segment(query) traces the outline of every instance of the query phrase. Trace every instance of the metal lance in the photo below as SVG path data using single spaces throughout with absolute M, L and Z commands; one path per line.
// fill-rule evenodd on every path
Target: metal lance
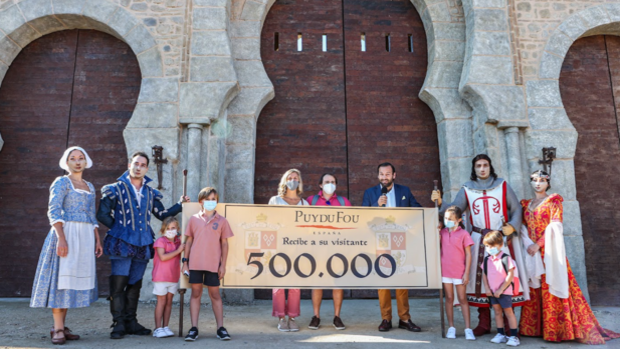
M 186 289 L 180 287 L 178 291 L 180 296 L 180 304 L 179 327 L 179 337 L 183 337 L 183 323 L 184 317 L 183 319 L 184 307 L 184 297 Z M 185 197 L 187 194 L 187 174 L 188 172 L 186 168 L 183 172 L 183 196 Z M 182 238 L 182 242 L 185 243 L 186 236 L 183 234 Z M 180 258 L 184 258 L 184 253 L 183 251 Z M 185 201 L 181 204 L 184 205 Z
M 445 327 L 444 306 L 444 299 L 443 288 L 442 286 L 439 290 L 440 305 L 441 323 L 441 328 L 442 338 L 445 338 Z M 434 180 L 434 191 L 438 191 L 438 180 Z M 438 208 L 438 204 L 437 200 L 434 201 L 435 205 L 435 208 L 439 209 Z

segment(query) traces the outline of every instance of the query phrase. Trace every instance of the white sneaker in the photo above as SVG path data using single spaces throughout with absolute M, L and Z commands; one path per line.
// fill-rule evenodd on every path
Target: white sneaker
M 279 331 L 284 332 L 289 332 L 290 330 L 288 324 L 288 323 L 286 320 L 286 318 L 281 318 L 278 323 L 277 327 Z
M 506 344 L 509 346 L 511 346 L 515 347 L 520 345 L 520 341 L 518 337 L 514 336 L 510 336 Z
M 299 327 L 296 322 L 294 318 L 289 317 L 288 325 L 290 333 L 291 332 L 295 332 L 299 331 Z
M 164 329 L 162 328 L 158 328 L 153 331 L 153 337 L 162 338 L 167 337 L 167 335 Z
M 506 336 L 502 334 L 498 333 L 497 333 L 495 337 L 490 341 L 493 343 L 499 344 L 503 343 L 506 343 L 508 340 Z
M 166 334 L 166 337 L 170 337 L 174 336 L 174 332 L 173 331 L 168 328 L 170 327 L 164 327 L 163 329 Z
M 468 328 L 464 330 L 465 334 L 466 340 L 476 340 L 476 338 L 474 334 L 472 329 Z
M 456 337 L 456 331 L 455 327 L 449 327 L 448 332 L 447 330 L 446 338 L 451 339 L 455 339 Z

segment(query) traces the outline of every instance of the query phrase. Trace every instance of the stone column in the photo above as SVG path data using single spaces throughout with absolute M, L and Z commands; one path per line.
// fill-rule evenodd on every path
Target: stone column
M 200 189 L 201 158 L 202 138 L 202 134 L 203 126 L 196 123 L 187 124 L 188 131 L 187 156 L 187 167 L 188 171 L 187 186 L 187 195 L 191 198 L 192 202 L 197 202 L 197 196 Z
M 512 126 L 504 129 L 508 162 L 508 166 L 510 183 L 518 198 L 523 198 L 525 194 L 523 184 L 523 174 L 519 136 L 519 128 Z

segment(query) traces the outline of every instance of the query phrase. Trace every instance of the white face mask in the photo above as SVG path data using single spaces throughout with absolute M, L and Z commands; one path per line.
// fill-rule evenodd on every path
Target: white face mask
M 332 183 L 327 183 L 329 184 L 324 184 L 322 189 L 325 194 L 330 195 L 334 193 L 336 189 L 336 185 Z
M 531 185 L 535 192 L 545 192 L 548 186 L 548 183 L 546 182 L 540 182 L 530 181 Z
M 165 235 L 167 238 L 172 239 L 176 237 L 177 235 L 177 231 L 176 229 L 172 229 L 170 230 L 166 230 Z

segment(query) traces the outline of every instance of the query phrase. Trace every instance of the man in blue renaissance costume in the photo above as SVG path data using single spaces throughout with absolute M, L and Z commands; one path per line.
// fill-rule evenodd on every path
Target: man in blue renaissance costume
M 125 334 L 148 335 L 152 332 L 138 323 L 137 318 L 137 310 L 143 278 L 149 259 L 153 258 L 153 250 L 154 234 L 150 224 L 151 217 L 155 216 L 158 220 L 163 220 L 167 217 L 176 215 L 182 211 L 181 202 L 190 200 L 186 197 L 182 197 L 178 203 L 166 210 L 161 201 L 163 196 L 159 191 L 147 185 L 152 180 L 145 175 L 148 171 L 149 159 L 146 153 L 138 152 L 132 155 L 129 162 L 128 170 L 120 177 L 116 183 L 106 185 L 101 189 L 102 195 L 97 215 L 97 219 L 110 229 L 104 240 L 104 254 L 109 256 L 111 263 L 111 275 L 109 279 L 110 297 L 110 309 L 113 319 L 111 338 L 116 339 L 124 338 Z

